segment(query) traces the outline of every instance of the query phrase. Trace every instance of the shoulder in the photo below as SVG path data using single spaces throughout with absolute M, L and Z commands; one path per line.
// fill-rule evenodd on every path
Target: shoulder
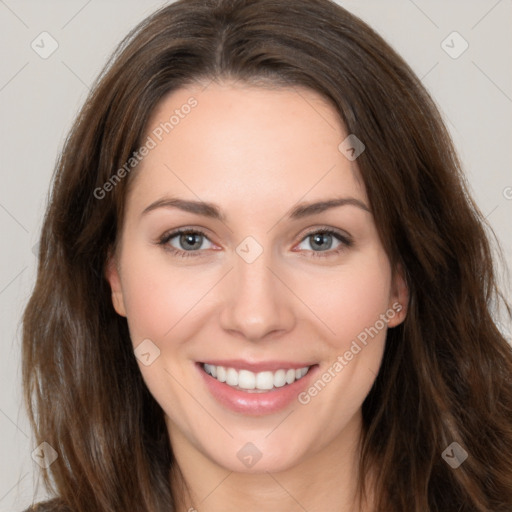
M 55 498 L 50 500 L 38 503 L 32 505 L 28 508 L 22 512 L 71 512 L 69 508 L 58 498 Z

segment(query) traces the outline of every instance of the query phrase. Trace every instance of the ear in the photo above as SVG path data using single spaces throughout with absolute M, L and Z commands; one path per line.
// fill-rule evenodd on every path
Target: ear
M 389 306 L 390 310 L 393 310 L 396 314 L 388 319 L 388 327 L 395 327 L 405 320 L 407 313 L 409 301 L 409 290 L 405 276 L 405 273 L 402 265 L 398 264 L 393 274 Z
M 112 292 L 112 300 L 114 308 L 119 315 L 126 317 L 126 311 L 120 277 L 118 259 L 115 253 L 109 250 L 105 267 L 105 276 L 110 285 Z

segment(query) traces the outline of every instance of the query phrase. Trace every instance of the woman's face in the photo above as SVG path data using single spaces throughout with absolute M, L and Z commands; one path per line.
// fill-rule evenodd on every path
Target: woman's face
M 235 472 L 277 471 L 295 467 L 333 449 L 352 446 L 361 429 L 361 407 L 380 369 L 387 329 L 403 321 L 408 293 L 399 273 L 395 278 L 375 227 L 364 185 L 358 175 L 356 153 L 338 148 L 347 136 L 334 109 L 315 93 L 306 89 L 267 89 L 231 83 L 211 84 L 203 90 L 199 86 L 177 90 L 165 98 L 152 115 L 140 154 L 141 160 L 128 195 L 120 243 L 107 271 L 117 313 L 126 316 L 138 363 L 147 386 L 164 411 L 173 448 Z M 206 373 L 202 363 L 208 363 L 216 378 Z

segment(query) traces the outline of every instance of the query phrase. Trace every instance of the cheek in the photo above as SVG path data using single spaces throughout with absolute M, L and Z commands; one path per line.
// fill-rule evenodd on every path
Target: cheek
M 131 247 L 126 249 L 130 255 L 123 267 L 123 294 L 131 336 L 134 345 L 146 338 L 161 340 L 171 333 L 175 326 L 183 327 L 182 320 L 193 318 L 196 311 L 195 305 L 200 301 L 215 284 L 217 274 L 213 271 L 203 271 L 199 272 L 192 267 L 172 265 L 163 254 Z
M 305 414 L 318 419 L 325 427 L 323 433 L 326 439 L 335 436 L 356 414 L 370 390 L 378 373 L 384 351 L 387 329 L 386 323 L 381 317 L 390 314 L 391 269 L 387 258 L 380 248 L 355 257 L 350 263 L 334 272 L 329 279 L 324 279 L 324 286 L 315 287 L 316 293 L 310 295 L 315 310 L 331 332 L 324 338 L 327 348 L 321 371 L 316 381 L 298 397 L 300 404 L 305 406 Z
M 389 306 L 391 279 L 391 271 L 387 258 L 377 249 L 362 255 L 356 255 L 350 263 L 327 275 L 322 276 L 308 294 L 310 307 L 323 321 L 329 329 L 333 342 L 342 348 L 367 328 L 374 326 L 381 314 L 385 313 Z

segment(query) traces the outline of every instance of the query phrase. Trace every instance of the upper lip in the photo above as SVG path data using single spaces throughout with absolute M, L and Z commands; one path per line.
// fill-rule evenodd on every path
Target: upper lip
M 306 362 L 306 363 L 287 361 L 278 361 L 274 360 L 270 361 L 252 362 L 239 359 L 234 360 L 213 360 L 203 361 L 199 364 L 207 364 L 240 370 L 244 369 L 256 373 L 264 371 L 276 371 L 280 369 L 297 369 L 312 366 L 317 363 Z

